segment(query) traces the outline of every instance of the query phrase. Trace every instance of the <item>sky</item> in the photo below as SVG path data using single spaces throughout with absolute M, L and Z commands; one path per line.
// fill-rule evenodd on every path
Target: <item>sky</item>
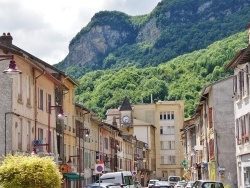
M 100 11 L 108 10 L 112 11 L 115 10 L 120 11 L 132 16 L 147 14 L 151 12 L 161 0 L 0 0 L 0 34 L 9 32 L 13 38 L 13 44 L 51 65 L 58 63 L 64 59 L 68 53 L 68 47 L 69 43 L 78 32 L 89 23 L 94 14 Z

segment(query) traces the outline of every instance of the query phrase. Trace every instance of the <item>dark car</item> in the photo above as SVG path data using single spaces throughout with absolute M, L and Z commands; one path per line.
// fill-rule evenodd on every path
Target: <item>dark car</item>
M 165 181 L 156 181 L 154 185 L 153 184 L 152 188 L 173 188 L 173 186 L 169 183 L 171 182 Z
M 192 188 L 224 188 L 223 182 L 222 184 L 220 181 L 204 180 L 197 180 L 192 186 Z

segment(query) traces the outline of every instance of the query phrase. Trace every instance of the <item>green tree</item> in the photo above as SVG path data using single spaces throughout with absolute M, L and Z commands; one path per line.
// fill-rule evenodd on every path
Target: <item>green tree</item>
M 4 188 L 57 188 L 61 188 L 62 178 L 60 173 L 53 160 L 49 157 L 26 156 L 15 155 L 15 156 L 9 155 L 5 157 L 0 168 L 0 185 Z

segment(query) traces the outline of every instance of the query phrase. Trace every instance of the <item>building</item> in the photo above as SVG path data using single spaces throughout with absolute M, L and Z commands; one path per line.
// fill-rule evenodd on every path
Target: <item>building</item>
M 183 159 L 182 145 L 179 141 L 181 135 L 179 129 L 183 126 L 184 110 L 184 103 L 181 101 L 160 101 L 155 103 L 145 104 L 131 105 L 127 97 L 125 97 L 124 101 L 118 109 L 111 109 L 107 111 L 107 122 L 111 123 L 112 122 L 126 134 L 129 135 L 133 134 L 137 141 L 138 142 L 144 143 L 144 146 L 137 145 L 134 150 L 140 151 L 143 146 L 144 150 L 144 158 L 142 160 L 142 165 L 146 168 L 135 168 L 137 171 L 137 178 L 144 186 L 149 179 L 166 179 L 170 175 L 179 175 L 183 173 L 183 168 L 180 164 Z M 134 166 L 137 167 L 138 160 L 134 160 Z
M 249 81 L 250 71 L 250 24 L 248 24 L 249 44 L 247 47 L 239 51 L 227 66 L 226 69 L 234 69 L 234 80 L 231 89 L 233 89 L 234 108 L 235 120 L 234 118 L 235 128 L 235 134 L 234 138 L 236 147 L 236 161 L 237 175 L 238 175 L 237 179 L 238 187 L 249 187 L 250 183 L 250 142 L 249 138 L 250 132 L 250 85 Z
M 234 116 L 232 92 L 231 87 L 233 83 L 233 77 L 229 77 L 206 86 L 202 92 L 195 113 L 191 119 L 185 121 L 183 129 L 183 136 L 184 154 L 187 161 L 186 169 L 190 170 L 190 178 L 193 180 L 203 179 L 218 180 L 222 181 L 224 184 L 233 187 L 236 182 L 237 172 L 236 174 L 235 149 L 235 138 L 231 135 L 235 135 L 234 122 Z
M 56 94 L 56 88 L 63 87 L 63 83 L 51 74 L 52 69 L 55 73 L 60 73 L 60 71 L 47 64 L 41 60 L 12 44 L 13 37 L 9 34 L 3 34 L 0 38 L 0 55 L 2 56 L 11 55 L 13 58 L 1 62 L 1 70 L 9 60 L 13 61 L 14 60 L 22 73 L 11 78 L 6 75 L 1 74 L 1 78 L 3 81 L 1 87 L 4 88 L 1 92 L 1 111 L 3 128 L 1 132 L 4 139 L 1 145 L 5 148 L 0 149 L 2 154 L 24 153 L 29 154 L 33 151 L 42 155 L 46 153 L 52 153 L 55 157 L 56 162 L 58 158 L 58 151 L 56 141 L 56 125 L 61 123 L 57 115 L 60 111 L 62 104 L 57 101 Z
M 141 135 L 148 135 L 148 139 L 147 143 L 149 148 L 149 167 L 150 173 L 149 175 L 150 179 L 156 178 L 157 179 L 166 179 L 172 175 L 176 175 L 183 176 L 183 167 L 180 165 L 184 158 L 183 153 L 183 148 L 180 141 L 181 137 L 180 128 L 182 127 L 184 120 L 184 105 L 183 101 L 159 101 L 155 103 L 133 105 L 133 118 L 139 120 L 146 122 L 151 125 L 143 134 L 142 132 L 137 136 Z

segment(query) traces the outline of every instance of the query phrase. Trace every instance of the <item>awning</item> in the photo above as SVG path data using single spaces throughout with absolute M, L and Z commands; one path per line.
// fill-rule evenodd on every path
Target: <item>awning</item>
M 63 176 L 64 177 L 68 179 L 70 181 L 78 181 L 79 179 L 79 174 L 71 173 L 64 173 Z M 80 179 L 83 180 L 84 180 L 84 176 L 81 176 Z

